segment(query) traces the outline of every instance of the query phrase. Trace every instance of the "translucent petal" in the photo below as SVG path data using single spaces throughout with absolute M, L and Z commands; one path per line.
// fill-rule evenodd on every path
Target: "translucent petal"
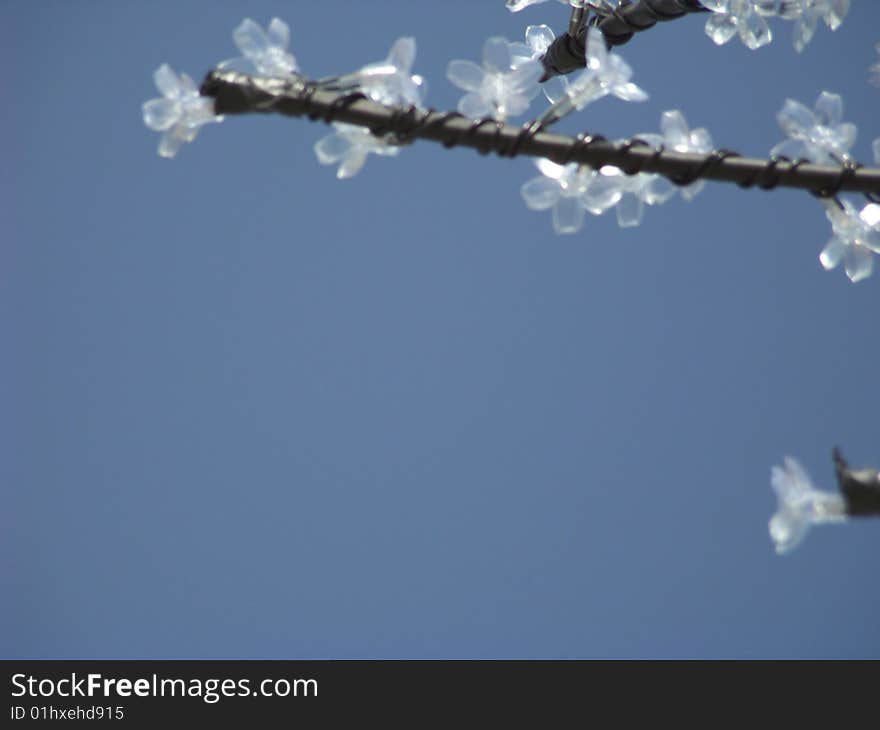
M 168 98 L 157 98 L 144 103 L 142 108 L 143 112 L 143 119 L 146 126 L 152 130 L 157 131 L 164 131 L 172 127 L 180 119 L 180 106 L 178 102 Z
M 416 42 L 414 38 L 410 37 L 402 37 L 395 42 L 389 54 L 388 61 L 398 70 L 405 74 L 409 74 L 415 62 L 416 54 Z
M 871 204 L 866 205 L 859 215 L 862 221 L 869 226 L 876 228 L 880 231 L 880 204 L 871 203 Z
M 858 245 L 851 245 L 846 247 L 844 255 L 844 261 L 846 273 L 849 279 L 854 283 L 861 281 L 869 277 L 872 274 L 874 254 L 866 248 Z
M 828 143 L 837 151 L 844 154 L 848 152 L 855 142 L 857 137 L 857 125 L 850 123 L 844 123 L 837 126 L 834 130 Z
M 749 49 L 754 50 L 768 44 L 772 41 L 772 33 L 766 21 L 761 16 L 756 13 L 751 13 L 746 16 L 745 20 L 740 22 L 738 30 L 744 43 Z
M 497 107 L 495 117 L 501 121 L 509 117 L 515 117 L 525 113 L 530 105 L 530 98 L 520 95 L 514 95 L 508 97 Z
M 831 270 L 838 266 L 843 258 L 847 245 L 838 237 L 834 235 L 828 242 L 820 254 L 819 260 L 824 269 Z
M 361 148 L 353 146 L 345 156 L 337 172 L 337 178 L 342 179 L 347 179 L 353 177 L 362 169 L 366 162 L 368 157 L 367 151 Z
M 713 15 L 713 16 L 707 20 L 705 27 L 705 31 L 712 41 L 718 45 L 723 45 L 730 41 L 737 32 L 737 26 L 735 21 L 730 15 L 724 14 Z
M 638 226 L 642 221 L 644 209 L 644 205 L 642 200 L 634 194 L 629 193 L 622 196 L 616 207 L 617 218 L 619 226 L 623 228 Z
M 547 99 L 552 103 L 556 103 L 566 97 L 567 81 L 564 77 L 559 76 L 555 76 L 542 84 L 543 91 Z M 880 138 L 877 141 L 878 150 L 880 150 Z
M 832 31 L 836 30 L 842 23 L 850 8 L 850 0 L 831 0 L 827 4 L 827 9 L 824 17 L 826 24 Z
M 179 96 L 181 91 L 179 78 L 168 64 L 162 64 L 154 73 L 154 81 L 157 88 L 162 95 L 168 98 L 175 98 Z
M 508 75 L 509 88 L 514 92 L 521 93 L 531 89 L 536 86 L 544 71 L 542 64 L 537 61 L 531 61 L 521 65 L 515 70 Z
M 233 32 L 233 40 L 243 55 L 250 58 L 264 55 L 270 48 L 270 42 L 269 38 L 259 25 L 249 18 L 246 18 Z
M 794 47 L 797 52 L 802 52 L 812 39 L 815 33 L 817 27 L 818 17 L 813 13 L 803 13 L 795 22 L 793 37 L 793 43 Z
M 288 48 L 290 41 L 290 35 L 289 26 L 282 20 L 276 17 L 271 20 L 267 29 L 268 40 L 274 45 L 284 49 Z
M 508 41 L 501 37 L 491 37 L 485 43 L 483 49 L 483 65 L 489 72 L 504 73 L 509 72 L 511 67 L 511 55 Z
M 175 157 L 179 150 L 186 140 L 183 135 L 179 127 L 164 132 L 160 140 L 158 151 L 159 155 L 164 158 L 171 158 Z
M 811 157 L 810 151 L 804 141 L 799 139 L 790 139 L 778 144 L 771 149 L 770 154 L 775 157 L 786 157 L 792 160 L 803 159 L 807 159 Z
M 592 26 L 588 32 L 585 57 L 588 69 L 595 70 L 603 68 L 607 62 L 608 53 L 603 34 L 596 28 Z
M 682 150 L 686 150 L 689 145 L 689 137 L 690 131 L 684 116 L 681 111 L 677 110 L 664 111 L 661 116 L 660 127 L 667 145 Z
M 686 201 L 690 202 L 706 187 L 706 181 L 700 180 L 692 184 L 682 188 L 682 196 Z
M 198 87 L 192 78 L 187 73 L 181 73 L 179 77 L 180 79 L 180 87 L 182 95 L 198 95 Z
M 645 203 L 652 205 L 657 205 L 667 202 L 677 192 L 677 187 L 670 181 L 666 178 L 660 175 L 651 175 L 651 180 L 644 186 L 642 197 Z
M 352 145 L 351 141 L 344 136 L 338 133 L 334 133 L 321 139 L 315 144 L 314 149 L 319 163 L 325 165 L 334 164 L 341 160 L 349 151 Z
M 535 53 L 545 54 L 555 39 L 555 35 L 551 28 L 546 25 L 529 25 L 526 30 L 526 42 L 531 49 Z
M 527 45 L 523 43 L 510 43 L 511 63 L 511 67 L 515 69 L 521 65 L 533 59 L 533 53 L 531 48 Z
M 790 99 L 786 99 L 782 109 L 777 115 L 777 119 L 783 131 L 789 136 L 804 135 L 817 124 L 816 118 L 812 111 L 800 102 Z
M 449 63 L 447 71 L 447 77 L 451 83 L 460 88 L 472 92 L 479 91 L 485 77 L 485 72 L 483 68 L 474 62 L 466 60 L 454 60 Z
M 872 147 L 874 156 L 875 163 L 880 166 L 880 138 L 877 138 L 873 143 Z
M 490 112 L 490 108 L 488 102 L 481 94 L 475 93 L 468 93 L 459 102 L 458 107 L 458 111 L 465 116 L 470 118 L 477 119 L 488 116 Z
M 602 213 L 615 205 L 621 200 L 622 194 L 620 186 L 620 178 L 616 176 L 609 176 L 600 174 L 592 177 L 587 185 L 582 198 L 584 204 L 591 213 L 598 215 Z
M 625 101 L 636 102 L 642 102 L 647 100 L 650 96 L 645 91 L 633 83 L 626 83 L 626 84 L 614 86 L 613 95 Z
M 699 128 L 692 131 L 690 135 L 690 147 L 691 151 L 702 152 L 707 152 L 712 150 L 713 146 L 713 142 L 710 133 L 704 128 Z
M 570 197 L 563 197 L 557 203 L 553 209 L 553 226 L 556 233 L 561 234 L 571 234 L 576 233 L 582 229 L 586 211 L 578 198 Z
M 802 514 L 787 510 L 778 512 L 772 516 L 768 526 L 769 532 L 777 553 L 782 554 L 789 552 L 802 541 L 809 529 L 809 524 Z
M 566 172 L 566 166 L 555 163 L 548 159 L 544 158 L 535 159 L 535 165 L 543 175 L 554 180 L 560 180 Z
M 834 126 L 839 124 L 843 117 L 843 101 L 840 95 L 824 91 L 820 95 L 815 105 L 816 116 L 820 124 L 827 126 Z
M 545 210 L 551 208 L 560 200 L 561 194 L 559 183 L 547 177 L 542 176 L 533 179 L 524 184 L 521 189 L 521 194 L 528 208 L 532 210 Z

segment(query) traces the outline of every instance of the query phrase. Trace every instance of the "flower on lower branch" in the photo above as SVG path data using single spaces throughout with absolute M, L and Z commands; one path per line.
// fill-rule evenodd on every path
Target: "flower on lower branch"
M 546 159 L 539 159 L 534 162 L 542 175 L 529 181 L 522 186 L 521 193 L 526 205 L 532 210 L 539 211 L 553 209 L 553 229 L 560 234 L 572 234 L 581 230 L 587 208 L 584 196 L 591 180 L 598 174 L 594 171 L 576 163 L 560 165 Z
M 317 142 L 314 149 L 319 162 L 324 165 L 339 164 L 337 176 L 340 180 L 354 177 L 363 167 L 370 153 L 382 156 L 397 156 L 401 149 L 388 138 L 375 136 L 367 128 L 335 122 L 333 126 L 336 132 L 323 138 Z
M 641 134 L 637 137 L 658 149 L 662 146 L 666 150 L 683 153 L 707 154 L 713 150 L 713 144 L 711 136 L 705 128 L 690 129 L 682 112 L 678 110 L 668 110 L 661 115 L 660 126 L 662 134 Z M 705 186 L 705 180 L 699 180 L 681 188 L 682 195 L 687 201 L 691 201 Z
M 777 116 L 780 126 L 789 138 L 775 146 L 771 151 L 771 155 L 788 157 L 792 159 L 805 159 L 818 164 L 832 164 L 841 162 L 849 157 L 849 151 L 857 138 L 857 126 L 851 123 L 843 123 L 843 101 L 840 95 L 823 91 L 818 97 L 813 110 L 808 109 L 804 104 L 788 98 Z
M 869 277 L 873 269 L 873 253 L 880 253 L 880 205 L 871 203 L 859 211 L 847 200 L 837 201 L 829 199 L 826 203 L 826 214 L 832 225 L 834 234 L 820 254 L 820 262 L 826 270 L 834 269 L 843 261 L 847 277 L 854 283 Z
M 797 460 L 787 456 L 784 461 L 784 467 L 774 466 L 771 472 L 771 485 L 776 494 L 778 502 L 777 510 L 769 522 L 769 532 L 778 554 L 782 554 L 790 551 L 799 544 L 813 524 L 838 523 L 846 520 L 846 504 L 842 495 L 817 490 L 813 485 L 809 476 Z
M 501 121 L 512 116 L 517 116 L 525 112 L 539 91 L 538 82 L 543 74 L 543 67 L 539 61 L 531 60 L 521 63 L 514 68 L 510 44 L 506 39 L 499 37 L 488 38 L 484 45 L 482 66 L 467 60 L 454 60 L 449 63 L 447 73 L 448 81 L 469 93 L 462 97 L 458 105 L 459 112 L 465 116 L 478 119 L 489 116 Z
M 216 115 L 214 111 L 214 100 L 201 96 L 193 80 L 186 74 L 177 75 L 167 64 L 162 64 L 154 74 L 154 81 L 162 97 L 147 101 L 142 107 L 144 123 L 151 130 L 163 133 L 160 142 L 158 150 L 160 156 L 170 158 L 175 156 L 183 144 L 194 140 L 201 126 L 209 123 L 222 121 L 223 117 Z

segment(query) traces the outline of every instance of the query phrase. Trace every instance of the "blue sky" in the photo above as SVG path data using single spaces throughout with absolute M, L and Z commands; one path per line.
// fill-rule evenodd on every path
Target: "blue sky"
M 302 69 L 318 78 L 381 59 L 398 36 L 415 35 L 432 107 L 454 109 L 459 93 L 444 77 L 450 58 L 478 58 L 486 36 L 520 38 L 527 23 L 566 28 L 568 10 L 554 1 L 511 16 L 500 0 L 419 2 L 6 0 L 0 6 L 7 164 L 0 169 L 0 328 L 8 353 L 0 362 L 0 581 L 0 655 L 7 657 L 356 658 L 879 657 L 879 522 L 817 528 L 790 556 L 775 556 L 766 529 L 775 506 L 768 473 L 787 453 L 799 457 L 820 486 L 834 488 L 829 450 L 839 444 L 854 464 L 880 464 L 877 435 L 880 277 L 852 286 L 839 271 L 825 273 L 816 259 L 830 232 L 820 205 L 806 193 L 749 191 L 713 183 L 690 205 L 679 199 L 649 211 L 641 228 L 620 230 L 612 216 L 589 217 L 581 235 L 557 237 L 547 215 L 526 210 L 518 188 L 536 174 L 530 160 L 500 160 L 420 142 L 393 159 L 372 159 L 358 178 L 341 183 L 311 150 L 328 128 L 299 120 L 239 117 L 208 128 L 172 162 L 156 156 L 157 137 L 141 125 L 141 103 L 156 95 L 150 75 L 163 61 L 198 78 L 235 52 L 230 32 L 245 17 L 286 19 Z M 866 84 L 880 25 L 880 5 L 862 0 L 836 34 L 822 28 L 803 55 L 794 53 L 786 24 L 771 47 L 750 53 L 738 40 L 718 49 L 703 33 L 703 17 L 691 17 L 641 35 L 621 51 L 652 98 L 640 105 L 605 99 L 559 127 L 621 137 L 656 130 L 661 111 L 677 108 L 722 146 L 760 157 L 782 138 L 774 117 L 787 96 L 811 104 L 824 88 L 844 95 L 847 119 L 861 125 L 855 156 L 869 163 L 870 141 L 880 134 L 880 90 Z

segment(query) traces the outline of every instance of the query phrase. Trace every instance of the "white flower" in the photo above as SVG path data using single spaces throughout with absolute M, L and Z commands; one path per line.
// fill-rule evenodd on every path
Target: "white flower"
M 353 75 L 361 91 L 372 100 L 382 104 L 391 106 L 400 105 L 422 107 L 427 89 L 426 81 L 420 76 L 411 73 L 416 58 L 416 42 L 414 38 L 405 37 L 397 40 L 392 47 L 386 60 L 363 67 L 360 71 Z
M 586 212 L 584 197 L 589 181 L 598 173 L 576 163 L 560 165 L 546 159 L 539 159 L 534 162 L 542 175 L 529 181 L 522 186 L 521 193 L 526 205 L 532 210 L 539 211 L 553 209 L 553 229 L 560 234 L 572 234 L 581 230 Z
M 585 52 L 586 68 L 576 79 L 567 86 L 564 97 L 553 103 L 552 107 L 540 118 L 546 124 L 550 124 L 562 118 L 576 109 L 580 111 L 589 104 L 608 95 L 613 95 L 625 101 L 641 102 L 647 100 L 649 94 L 630 81 L 633 72 L 631 67 L 617 54 L 608 52 L 604 37 L 597 28 L 591 27 L 588 32 Z
M 555 35 L 551 28 L 545 25 L 531 25 L 526 28 L 525 43 L 514 43 L 510 45 L 512 59 L 511 66 L 515 69 L 529 61 L 540 61 L 545 55 L 555 39 Z M 555 76 L 542 83 L 542 90 L 549 101 L 554 103 L 565 97 L 569 84 L 568 79 L 564 76 Z
M 483 50 L 483 66 L 464 60 L 454 60 L 449 63 L 447 77 L 454 85 L 468 92 L 459 102 L 458 111 L 465 116 L 477 119 L 488 116 L 502 121 L 511 116 L 516 116 L 525 112 L 538 92 L 538 82 L 544 71 L 542 65 L 534 60 L 526 61 L 514 68 L 509 41 L 500 37 L 492 37 L 485 42 Z
M 299 66 L 294 56 L 287 50 L 290 42 L 290 33 L 288 25 L 278 18 L 272 18 L 265 32 L 261 26 L 247 17 L 233 32 L 233 39 L 243 58 L 226 61 L 220 64 L 219 68 L 232 68 L 250 73 L 274 77 L 285 77 L 299 73 Z
M 383 156 L 395 156 L 399 154 L 400 147 L 392 143 L 390 139 L 377 137 L 364 127 L 335 122 L 333 126 L 336 132 L 323 138 L 317 142 L 314 149 L 319 162 L 324 165 L 339 164 L 336 176 L 340 179 L 351 178 L 360 171 L 371 153 Z
M 634 175 L 628 175 L 615 166 L 606 166 L 600 169 L 599 174 L 590 181 L 584 197 L 586 206 L 591 212 L 600 213 L 615 206 L 619 226 L 623 228 L 639 226 L 643 218 L 645 205 L 658 205 L 666 202 L 676 193 L 676 187 L 666 178 L 657 174 L 642 173 Z
M 787 99 L 777 118 L 781 128 L 790 138 L 771 149 L 771 155 L 788 157 L 792 159 L 805 159 L 818 164 L 832 164 L 841 162 L 849 157 L 849 150 L 856 140 L 857 128 L 853 123 L 841 123 L 843 115 L 843 101 L 839 95 L 823 91 L 818 98 L 813 111 L 798 101 Z
M 738 33 L 743 43 L 752 50 L 772 42 L 772 32 L 762 16 L 770 13 L 769 3 L 764 0 L 701 0 L 701 4 L 714 13 L 706 22 L 705 33 L 718 45 L 726 44 Z
M 777 496 L 778 504 L 777 511 L 769 522 L 769 532 L 778 554 L 783 554 L 790 551 L 800 543 L 811 525 L 815 524 L 843 522 L 846 518 L 846 506 L 842 496 L 818 490 L 814 487 L 807 473 L 795 459 L 786 456 L 784 467 L 774 466 L 771 472 L 771 485 Z
M 649 134 L 641 134 L 636 136 L 658 149 L 661 145 L 668 150 L 683 153 L 707 154 L 713 150 L 713 143 L 709 132 L 703 127 L 691 131 L 684 116 L 680 110 L 665 111 L 661 116 L 660 127 L 663 135 Z M 699 180 L 681 189 L 682 195 L 687 201 L 691 201 L 705 186 L 705 180 Z
M 842 200 L 839 206 L 834 200 L 826 202 L 826 214 L 833 227 L 833 234 L 820 255 L 820 262 L 826 270 L 834 269 L 842 260 L 848 277 L 854 284 L 870 276 L 873 268 L 873 253 L 880 253 L 880 205 L 871 203 L 859 211 L 847 200 Z
M 192 79 L 186 74 L 177 75 L 167 64 L 162 64 L 154 74 L 154 81 L 163 98 L 151 99 L 142 105 L 144 124 L 152 130 L 163 133 L 158 150 L 161 157 L 171 158 L 176 155 L 183 143 L 193 141 L 202 125 L 213 122 L 220 122 L 223 118 L 214 114 L 214 99 L 202 97 Z
M 778 6 L 777 13 L 781 18 L 794 21 L 793 45 L 798 52 L 802 52 L 806 46 L 812 40 L 820 19 L 833 31 L 838 29 L 849 10 L 851 0 L 774 0 L 768 4 Z

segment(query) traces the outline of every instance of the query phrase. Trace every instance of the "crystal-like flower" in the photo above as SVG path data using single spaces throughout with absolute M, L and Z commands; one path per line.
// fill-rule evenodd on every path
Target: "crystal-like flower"
M 285 77 L 299 73 L 299 66 L 294 56 L 287 50 L 290 42 L 290 33 L 288 25 L 278 18 L 273 18 L 265 31 L 250 18 L 246 18 L 233 32 L 233 39 L 243 57 L 226 61 L 220 64 L 219 68 L 232 68 L 243 72 L 275 77 Z
M 522 186 L 521 193 L 526 205 L 532 210 L 540 211 L 552 209 L 554 230 L 560 234 L 570 234 L 578 232 L 582 227 L 586 210 L 584 198 L 590 179 L 596 175 L 595 171 L 575 163 L 560 165 L 546 159 L 537 159 L 535 164 L 542 175 L 529 181 Z
M 516 116 L 525 112 L 538 92 L 538 82 L 543 73 L 543 66 L 537 61 L 531 60 L 521 63 L 514 69 L 509 41 L 500 37 L 494 37 L 487 40 L 483 49 L 483 66 L 464 60 L 454 60 L 449 63 L 447 77 L 455 85 L 468 92 L 459 102 L 458 111 L 465 116 L 475 118 L 490 116 L 502 121 L 511 116 Z
M 662 113 L 660 122 L 661 135 L 651 134 L 641 134 L 637 137 L 658 149 L 661 145 L 667 150 L 683 153 L 707 154 L 713 150 L 713 143 L 709 132 L 704 128 L 690 129 L 682 112 L 678 110 L 672 110 Z M 699 180 L 680 189 L 686 201 L 691 201 L 705 186 L 705 180 Z
M 771 472 L 771 485 L 776 494 L 778 502 L 777 511 L 769 521 L 769 533 L 778 554 L 787 553 L 799 544 L 812 524 L 837 523 L 846 520 L 846 506 L 842 495 L 817 490 L 813 485 L 809 476 L 801 465 L 793 457 L 785 457 L 784 467 L 774 466 Z
M 546 54 L 550 46 L 555 39 L 555 35 L 551 28 L 545 25 L 531 25 L 526 28 L 525 43 L 511 43 L 511 66 L 515 69 L 529 61 L 540 61 Z M 556 75 L 541 84 L 542 90 L 549 101 L 553 104 L 565 96 L 569 83 L 568 79 L 562 75 Z
M 840 27 L 850 7 L 850 0 L 773 0 L 772 4 L 777 13 L 781 18 L 794 21 L 793 44 L 797 52 L 802 52 L 806 46 L 812 39 L 821 19 L 832 31 Z
M 839 205 L 836 201 L 830 200 L 826 202 L 826 214 L 832 226 L 833 235 L 820 254 L 820 262 L 826 270 L 834 269 L 843 261 L 847 276 L 855 284 L 871 275 L 873 267 L 873 253 L 880 253 L 880 204 L 869 203 L 860 212 L 847 200 L 842 200 Z
M 392 47 L 386 60 L 363 67 L 360 71 L 353 75 L 360 90 L 371 99 L 379 103 L 391 106 L 400 105 L 422 107 L 427 89 L 426 81 L 420 76 L 411 74 L 416 55 L 416 41 L 408 36 L 397 40 Z
M 645 205 L 658 205 L 666 202 L 676 193 L 676 187 L 666 178 L 657 174 L 642 173 L 634 175 L 628 175 L 614 165 L 601 168 L 598 175 L 591 179 L 584 194 L 584 201 L 586 208 L 597 215 L 614 206 L 619 226 L 623 228 L 639 226 L 643 218 Z
M 339 164 L 336 176 L 340 179 L 351 178 L 361 170 L 371 153 L 382 156 L 397 156 L 401 148 L 394 144 L 390 138 L 376 137 L 367 128 L 335 122 L 333 126 L 336 132 L 319 140 L 315 145 L 315 152 L 319 162 L 324 165 Z
M 193 142 L 201 126 L 208 123 L 222 121 L 222 117 L 214 114 L 214 100 L 201 96 L 193 80 L 186 74 L 177 75 L 167 64 L 162 64 L 154 74 L 154 81 L 163 98 L 150 99 L 142 105 L 144 124 L 152 130 L 163 133 L 158 148 L 159 155 L 168 158 L 174 157 L 185 142 Z
M 701 4 L 714 14 L 706 21 L 705 33 L 718 45 L 726 44 L 738 33 L 743 43 L 752 50 L 772 42 L 772 33 L 763 16 L 771 13 L 770 3 L 765 0 L 701 0 Z
M 775 146 L 771 151 L 771 155 L 788 157 L 792 159 L 806 159 L 818 164 L 834 164 L 849 158 L 849 150 L 856 140 L 857 128 L 854 124 L 841 122 L 843 115 L 843 101 L 839 95 L 823 91 L 818 98 L 813 112 L 800 102 L 788 99 L 777 116 L 781 128 L 789 136 L 787 140 Z
M 591 103 L 608 95 L 613 95 L 625 101 L 635 101 L 639 102 L 647 100 L 648 94 L 630 80 L 634 71 L 618 54 L 608 52 L 603 34 L 597 28 L 593 27 L 588 30 L 586 49 L 586 69 L 567 88 L 564 97 L 553 104 L 549 110 L 542 116 L 542 120 L 547 124 L 557 121 L 575 109 L 581 110 Z

